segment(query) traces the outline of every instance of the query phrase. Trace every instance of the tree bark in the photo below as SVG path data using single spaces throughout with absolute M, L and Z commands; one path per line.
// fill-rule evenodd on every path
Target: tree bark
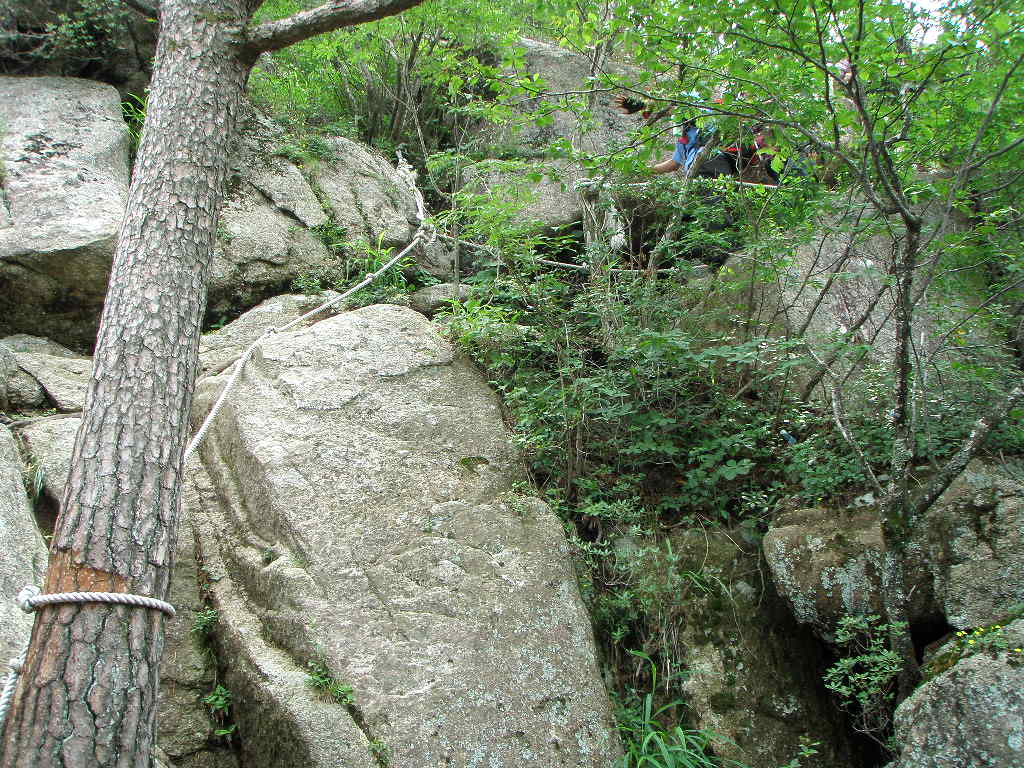
M 160 10 L 160 36 L 145 125 L 102 316 L 92 376 L 51 550 L 45 592 L 105 591 L 167 598 L 180 504 L 180 483 L 195 379 L 207 275 L 226 178 L 229 144 L 235 132 L 248 74 L 260 50 L 281 47 L 314 34 L 398 13 L 421 0 L 338 0 L 261 28 L 255 40 L 245 29 L 261 0 L 163 0 Z M 37 614 L 26 662 L 0 739 L 0 768 L 129 768 L 147 768 L 151 764 L 164 616 L 153 610 L 101 604 L 75 604 L 42 608 Z
M 205 283 L 225 177 L 228 143 L 234 132 L 249 67 L 233 51 L 248 11 L 239 0 L 164 0 L 161 16 L 161 31 L 145 129 L 114 260 L 94 358 L 94 370 L 53 542 L 45 592 L 101 590 L 167 597 L 180 501 L 179 484 L 197 363 L 198 341 L 205 301 Z M 164 616 L 153 610 L 96 604 L 44 607 L 37 615 L 28 655 L 0 745 L 0 766 L 49 766 L 150 766 Z

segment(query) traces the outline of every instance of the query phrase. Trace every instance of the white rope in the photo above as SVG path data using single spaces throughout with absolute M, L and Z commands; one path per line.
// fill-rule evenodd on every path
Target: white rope
M 27 586 L 16 595 L 15 601 L 24 613 L 31 613 L 43 606 L 62 604 L 81 604 L 90 603 L 119 604 L 134 607 L 143 607 L 161 611 L 173 618 L 177 612 L 169 602 L 149 597 L 124 593 L 90 592 L 76 592 L 41 594 L 39 587 Z M 2 733 L 6 718 L 19 678 L 27 657 L 28 648 L 17 657 L 12 658 L 9 664 L 9 672 L 3 690 L 0 694 L 0 733 Z
M 0 693 L 0 735 L 2 735 L 3 727 L 6 720 L 6 716 L 15 691 L 16 685 L 27 656 L 27 648 L 19 656 L 11 659 L 9 663 L 9 672 L 2 693 Z
M 125 593 L 93 592 L 76 592 L 41 594 L 38 588 L 31 586 L 23 589 L 15 599 L 24 612 L 30 613 L 43 606 L 60 604 L 91 603 L 117 604 L 149 608 L 163 612 L 173 619 L 177 612 L 170 603 L 155 598 Z
M 427 233 L 428 227 L 424 200 L 415 183 L 416 173 L 398 152 L 398 172 L 405 176 L 414 195 L 420 224 L 414 236 L 408 245 L 377 270 L 366 275 L 361 282 L 283 326 L 267 330 L 235 361 L 230 378 L 202 424 L 186 448 L 184 456 L 186 461 L 202 442 L 224 404 L 229 394 L 237 382 L 244 366 L 267 337 L 286 331 L 339 303 L 376 280 L 401 260 L 419 243 L 428 244 L 436 240 L 437 234 L 431 227 L 429 237 Z

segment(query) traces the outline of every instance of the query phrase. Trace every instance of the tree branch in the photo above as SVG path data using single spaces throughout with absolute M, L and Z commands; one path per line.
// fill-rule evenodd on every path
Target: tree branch
M 255 57 L 261 53 L 280 49 L 315 35 L 341 28 L 379 19 L 396 14 L 418 4 L 423 0 L 331 0 L 318 7 L 297 13 L 284 19 L 265 23 L 250 30 L 243 49 Z
M 989 411 L 979 418 L 975 423 L 970 434 L 961 447 L 947 462 L 932 479 L 924 493 L 912 503 L 909 519 L 915 520 L 928 510 L 963 470 L 980 450 L 993 429 L 1005 420 L 1010 412 L 1016 405 L 1024 400 L 1024 386 L 1018 385 L 991 407 Z

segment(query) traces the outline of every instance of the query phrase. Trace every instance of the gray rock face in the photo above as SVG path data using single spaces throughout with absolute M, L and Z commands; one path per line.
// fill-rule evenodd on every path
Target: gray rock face
M 231 180 L 226 201 L 221 212 L 217 238 L 208 283 L 208 312 L 232 315 L 286 289 L 294 278 L 306 270 L 324 263 L 328 257 L 327 247 L 309 230 L 326 222 L 327 216 L 309 183 L 301 171 L 290 162 L 273 154 L 281 138 L 280 128 L 255 113 L 249 113 L 233 150 Z
M 873 509 L 852 510 L 840 513 L 833 510 L 811 508 L 780 515 L 763 539 L 763 551 L 776 587 L 788 602 L 797 621 L 811 626 L 829 642 L 840 618 L 849 615 L 880 613 L 883 564 L 885 549 L 878 517 Z M 904 574 L 906 589 L 912 589 L 908 608 L 912 620 L 928 618 L 937 613 L 931 585 L 931 576 L 923 564 L 921 546 L 911 546 Z
M 0 427 L 0 552 L 4 553 L 0 559 L 0 658 L 5 663 L 2 677 L 6 678 L 6 661 L 23 652 L 27 645 L 33 621 L 32 616 L 21 611 L 12 598 L 24 587 L 31 584 L 39 584 L 46 568 L 46 548 L 33 518 L 31 506 L 25 492 L 22 477 L 22 462 L 12 434 L 6 427 Z
M 927 518 L 927 557 L 933 576 L 936 596 L 950 625 L 961 630 L 995 621 L 1012 605 L 1024 602 L 1024 485 L 1002 469 L 975 460 L 929 511 Z
M 888 768 L 1016 768 L 1024 764 L 1024 669 L 1014 648 L 1024 647 L 1024 620 L 1017 620 L 1002 630 L 1009 650 L 992 653 L 983 651 L 962 658 L 949 669 L 919 687 L 897 710 L 895 718 L 896 737 L 902 748 L 899 758 Z
M 509 126 L 486 125 L 479 130 L 475 141 L 495 150 L 512 146 L 537 153 L 538 158 L 521 163 L 513 162 L 508 168 L 490 161 L 468 168 L 462 180 L 475 188 L 499 194 L 504 185 L 520 186 L 527 171 L 544 173 L 542 180 L 525 186 L 526 197 L 512 204 L 519 208 L 514 220 L 532 229 L 560 229 L 581 221 L 584 214 L 584 201 L 575 184 L 586 176 L 581 166 L 565 161 L 547 159 L 543 156 L 554 139 L 566 139 L 577 149 L 593 153 L 607 153 L 616 143 L 620 144 L 637 122 L 634 118 L 620 114 L 611 104 L 612 93 L 602 93 L 596 96 L 588 118 L 582 119 L 566 108 L 550 111 L 551 123 L 543 128 L 528 122 L 514 132 Z M 549 93 L 569 93 L 587 89 L 592 81 L 592 59 L 550 43 L 524 38 L 519 42 L 522 49 L 522 72 L 541 76 Z M 541 109 L 540 100 L 529 100 L 519 108 L 525 117 Z M 613 62 L 606 62 L 601 72 L 622 73 L 627 69 Z M 666 144 L 666 155 L 672 151 L 672 145 Z
M 820 742 L 819 755 L 801 760 L 803 768 L 841 768 L 858 764 L 838 714 L 820 687 L 820 671 L 827 663 L 814 638 L 796 627 L 784 604 L 764 580 L 756 547 L 744 552 L 739 533 L 687 531 L 672 538 L 673 560 L 660 562 L 658 579 L 678 592 L 664 601 L 662 619 L 679 630 L 675 642 L 688 674 L 683 685 L 688 710 L 694 715 L 696 727 L 712 730 L 725 738 L 714 746 L 718 756 L 752 768 L 778 768 L 799 753 L 801 741 Z M 679 574 L 699 574 L 698 580 L 688 581 Z
M 463 301 L 469 296 L 470 290 L 466 284 L 443 283 L 425 287 L 411 294 L 410 301 L 411 308 L 429 317 L 433 317 L 438 311 L 447 306 L 454 300 Z
M 216 637 L 232 660 L 228 683 L 238 694 L 243 763 L 250 766 L 370 766 L 368 747 L 375 740 L 390 752 L 390 763 L 408 768 L 460 765 L 609 766 L 620 753 L 608 702 L 596 668 L 593 643 L 560 524 L 543 504 L 509 491 L 519 471 L 494 395 L 422 316 L 406 308 L 375 305 L 272 338 L 252 362 L 200 451 L 207 478 L 198 477 L 192 495 L 201 527 L 201 555 L 222 620 Z M 354 703 L 348 708 L 319 696 L 304 682 L 309 661 L 322 662 L 338 682 L 352 687 Z M 226 377 L 201 381 L 193 420 L 201 419 Z
M 330 141 L 335 158 L 319 165 L 314 172 L 314 180 L 332 211 L 335 224 L 345 232 L 347 243 L 363 242 L 374 248 L 403 248 L 411 241 L 419 225 L 416 199 L 409 180 L 385 159 L 369 148 L 343 138 L 335 138 Z M 421 248 L 417 256 L 417 263 L 430 274 L 443 278 L 451 276 L 453 268 L 451 256 L 438 240 Z
M 975 460 L 931 508 L 912 535 L 904 571 L 905 586 L 910 592 L 909 611 L 911 622 L 941 616 L 953 627 L 966 629 L 999 619 L 1009 606 L 1024 600 L 1024 486 L 1005 471 Z M 881 565 L 885 550 L 877 515 L 872 508 L 843 512 L 810 508 L 779 516 L 765 536 L 762 547 L 774 581 L 800 623 L 812 625 L 824 638 L 829 639 L 839 619 L 846 614 L 880 613 Z
M 53 77 L 31 78 L 0 77 L 0 103 L 4 104 L 5 129 L 2 138 L 4 214 L 0 219 L 0 334 L 36 332 L 79 349 L 92 347 L 107 283 L 114 244 L 121 223 L 129 181 L 127 128 L 122 120 L 118 94 L 112 87 L 89 81 Z
M 166 623 L 165 648 L 161 664 L 161 687 L 158 706 L 158 741 L 165 755 L 164 763 L 169 768 L 236 768 L 237 762 L 226 742 L 214 735 L 216 726 L 202 700 L 216 685 L 216 673 L 213 656 L 205 646 L 205 636 L 192 632 L 197 611 L 204 609 L 199 589 L 199 577 L 194 550 L 194 535 L 187 517 L 180 524 L 171 589 L 168 599 L 177 610 L 176 618 Z M 22 436 L 33 462 L 42 470 L 43 492 L 53 502 L 59 502 L 68 475 L 75 438 L 80 421 L 76 416 L 30 424 L 22 430 Z
M 199 351 L 200 363 L 200 376 L 219 373 L 224 370 L 268 330 L 284 326 L 338 294 L 328 291 L 318 296 L 284 294 L 266 300 L 217 331 L 206 334 L 201 338 Z M 331 310 L 311 318 L 311 323 L 333 315 Z
M 62 412 L 72 412 L 82 410 L 92 370 L 92 361 L 88 358 L 72 358 L 24 352 L 14 354 L 17 363 L 21 370 L 29 375 L 40 385 L 48 402 Z

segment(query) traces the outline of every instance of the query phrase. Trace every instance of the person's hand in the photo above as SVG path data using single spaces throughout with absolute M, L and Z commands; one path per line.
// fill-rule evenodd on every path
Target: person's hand
M 612 103 L 616 110 L 623 114 L 631 115 L 644 110 L 645 104 L 643 101 L 623 94 L 617 94 L 612 98 Z

